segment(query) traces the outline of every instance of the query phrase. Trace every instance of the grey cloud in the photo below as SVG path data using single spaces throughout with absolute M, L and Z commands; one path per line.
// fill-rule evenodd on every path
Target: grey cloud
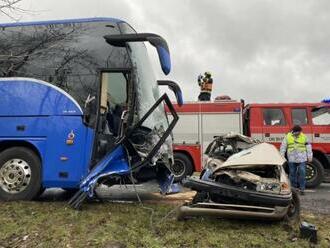
M 181 82 L 187 100 L 196 100 L 198 93 L 196 78 L 198 74 L 206 70 L 213 72 L 215 85 L 214 96 L 221 94 L 227 94 L 236 99 L 244 98 L 247 102 L 318 101 L 325 97 L 330 95 L 330 75 L 328 68 L 330 68 L 330 30 L 328 26 L 330 22 L 330 2 L 325 0 L 312 1 L 304 0 L 280 0 L 276 1 L 262 0 L 239 1 L 235 0 L 205 0 L 201 1 L 191 0 L 169 0 L 165 1 L 145 0 L 80 1 L 76 0 L 64 1 L 38 0 L 25 0 L 24 4 L 31 7 L 35 10 L 45 10 L 33 15 L 28 15 L 22 19 L 51 19 L 96 16 L 109 16 L 118 17 L 128 21 L 140 32 L 155 32 L 160 34 L 168 40 L 172 54 L 173 68 L 170 78 Z M 158 77 L 164 77 L 159 68 L 157 57 L 153 49 L 149 49 Z

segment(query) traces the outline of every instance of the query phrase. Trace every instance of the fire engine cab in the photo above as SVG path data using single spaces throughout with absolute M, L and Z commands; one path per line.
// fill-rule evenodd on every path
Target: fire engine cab
M 268 142 L 273 144 L 279 148 L 283 138 L 287 132 L 289 132 L 293 125 L 298 124 L 302 126 L 304 132 L 312 144 L 314 157 L 312 163 L 308 163 L 306 170 L 307 187 L 317 187 L 326 177 L 327 172 L 330 172 L 330 103 L 326 102 L 322 103 L 287 103 L 249 104 L 245 106 L 243 100 L 239 101 L 231 100 L 219 100 L 212 102 L 188 102 L 180 107 L 176 105 L 174 106 L 180 117 L 179 121 L 173 131 L 174 139 L 174 154 L 175 162 L 173 166 L 173 170 L 176 174 L 177 180 L 180 180 L 186 176 L 191 174 L 195 171 L 201 171 L 203 154 L 208 144 L 213 140 L 214 136 L 224 134 L 230 132 L 238 132 L 264 142 Z

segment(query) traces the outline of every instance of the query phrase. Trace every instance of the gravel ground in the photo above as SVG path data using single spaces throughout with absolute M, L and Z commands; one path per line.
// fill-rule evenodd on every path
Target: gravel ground
M 301 199 L 301 206 L 303 210 L 307 210 L 311 212 L 323 214 L 330 214 L 330 183 L 322 183 L 318 188 L 314 189 L 308 189 L 306 190 L 306 194 L 300 197 Z

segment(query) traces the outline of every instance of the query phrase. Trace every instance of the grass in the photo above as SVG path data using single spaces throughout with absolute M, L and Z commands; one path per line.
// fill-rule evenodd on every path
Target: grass
M 168 214 L 175 206 L 164 204 L 145 204 L 143 209 L 140 204 L 98 203 L 85 203 L 83 211 L 75 211 L 67 207 L 66 202 L 10 202 L 8 203 L 0 203 L 0 247 L 114 247 L 236 247 L 310 247 L 309 241 L 298 238 L 298 227 L 291 227 L 281 222 L 270 223 L 219 219 L 199 218 L 181 222 L 176 221 L 173 214 Z M 330 216 L 305 213 L 301 218 L 318 226 L 319 247 L 330 247 Z

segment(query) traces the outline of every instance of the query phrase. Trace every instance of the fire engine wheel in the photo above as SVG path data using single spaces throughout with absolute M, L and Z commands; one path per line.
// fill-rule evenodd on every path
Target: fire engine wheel
M 192 175 L 193 171 L 193 166 L 191 161 L 189 157 L 186 155 L 182 153 L 174 153 L 174 163 L 171 167 L 171 169 L 174 175 L 174 182 L 179 182 L 186 177 Z
M 21 147 L 14 147 L 6 150 L 0 153 L 0 200 L 10 201 L 11 200 L 31 200 L 38 196 L 41 191 L 41 165 L 40 160 L 34 152 L 27 148 Z
M 322 165 L 319 161 L 318 159 L 314 158 L 313 159 L 312 163 L 309 163 L 309 161 L 306 165 L 306 187 L 310 188 L 314 188 L 320 185 L 322 182 L 324 178 L 324 169 Z

